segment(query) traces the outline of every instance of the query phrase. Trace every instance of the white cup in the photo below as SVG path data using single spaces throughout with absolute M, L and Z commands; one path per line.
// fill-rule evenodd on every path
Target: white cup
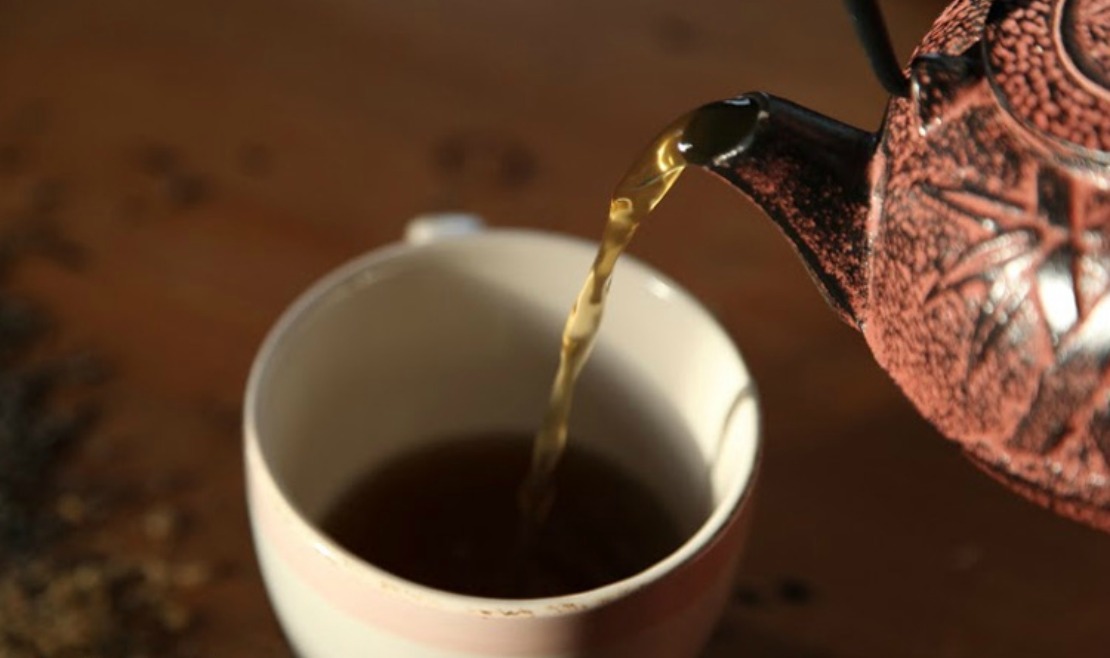
M 758 414 L 752 382 L 734 345 L 705 309 L 669 280 L 628 256 L 618 265 L 598 345 L 581 378 L 571 425 L 571 437 L 622 467 L 653 489 L 688 530 L 688 539 L 675 552 L 638 574 L 593 590 L 545 599 L 507 600 L 471 597 L 434 589 L 401 579 L 347 552 L 317 527 L 323 513 L 361 476 L 377 465 L 425 443 L 491 431 L 534 431 L 542 415 L 557 359 L 559 331 L 595 253 L 595 245 L 560 235 L 526 230 L 475 230 L 474 221 L 458 216 L 426 218 L 412 225 L 407 242 L 377 250 L 344 265 L 315 284 L 284 313 L 263 344 L 251 372 L 245 400 L 245 444 L 248 499 L 255 544 L 269 595 L 291 643 L 303 658 L 473 658 L 486 656 L 544 658 L 690 658 L 701 650 L 724 607 L 745 536 L 758 452 Z M 708 518 L 698 497 L 709 496 Z

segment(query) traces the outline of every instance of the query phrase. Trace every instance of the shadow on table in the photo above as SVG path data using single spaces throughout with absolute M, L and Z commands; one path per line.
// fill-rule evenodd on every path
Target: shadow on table
M 833 658 L 833 654 L 826 651 L 804 646 L 796 642 L 763 629 L 758 628 L 742 620 L 733 618 L 725 620 L 700 658 L 736 658 L 740 656 L 747 658 Z
M 837 655 L 826 649 L 818 649 L 784 632 L 762 628 L 735 608 L 728 611 L 722 619 L 708 645 L 699 658 L 736 658 L 740 656 L 747 658 L 833 658 Z

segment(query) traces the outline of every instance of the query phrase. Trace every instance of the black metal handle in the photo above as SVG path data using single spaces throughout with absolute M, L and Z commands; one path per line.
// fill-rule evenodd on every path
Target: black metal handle
M 896 57 L 880 10 L 875 0 L 843 0 L 851 18 L 857 35 L 861 42 L 872 69 L 882 85 L 888 92 L 896 96 L 905 97 L 909 96 L 909 81 L 903 73 Z

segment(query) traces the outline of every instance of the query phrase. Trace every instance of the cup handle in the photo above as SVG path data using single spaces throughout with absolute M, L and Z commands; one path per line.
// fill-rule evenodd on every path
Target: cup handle
M 406 243 L 419 245 L 443 239 L 463 236 L 482 231 L 485 227 L 485 223 L 478 215 L 460 212 L 439 212 L 419 215 L 408 222 L 405 229 L 404 239 Z

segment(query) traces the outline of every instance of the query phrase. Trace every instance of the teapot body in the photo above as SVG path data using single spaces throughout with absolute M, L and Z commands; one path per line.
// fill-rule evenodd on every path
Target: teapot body
M 926 418 L 962 445 L 977 462 L 1018 491 L 1062 513 L 1110 530 L 1110 0 L 958 0 L 939 18 L 910 61 L 910 97 L 892 98 L 870 170 L 871 198 L 868 217 L 867 315 L 857 320 L 874 354 Z

